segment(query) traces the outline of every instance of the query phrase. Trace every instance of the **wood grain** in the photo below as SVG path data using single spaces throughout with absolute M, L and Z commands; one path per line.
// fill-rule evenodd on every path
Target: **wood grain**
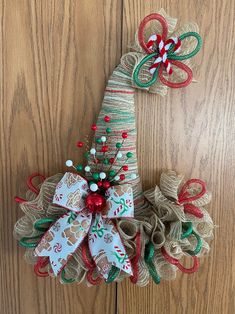
M 144 185 L 147 189 L 158 182 L 161 169 L 175 169 L 179 172 L 185 173 L 187 177 L 199 177 L 206 180 L 209 188 L 213 191 L 213 200 L 209 210 L 216 224 L 215 239 L 212 245 L 211 256 L 202 260 L 199 273 L 189 276 L 180 274 L 174 282 L 163 282 L 158 286 L 152 285 L 143 289 L 132 286 L 128 281 L 118 286 L 118 307 L 119 313 L 197 313 L 234 313 L 234 267 L 232 263 L 235 257 L 234 248 L 234 216 L 235 142 L 234 124 L 235 120 L 234 95 L 234 64 L 233 55 L 234 43 L 232 39 L 234 30 L 234 1 L 132 1 L 124 0 L 123 15 L 123 52 L 125 52 L 127 44 L 133 40 L 133 35 L 141 19 L 148 14 L 163 7 L 171 16 L 178 17 L 180 25 L 190 20 L 196 21 L 200 27 L 200 32 L 204 41 L 202 52 L 197 56 L 198 70 L 194 75 L 199 82 L 181 90 L 171 90 L 165 99 L 158 96 L 138 92 L 136 99 L 138 126 L 138 147 L 140 167 Z M 220 46 L 223 41 L 225 47 Z
M 53 313 L 151 313 L 229 314 L 235 312 L 234 297 L 234 215 L 235 146 L 234 67 L 233 55 L 234 47 L 234 1 L 224 0 L 145 1 L 141 0 L 53 0 L 49 1 L 39 0 L 26 1 L 0 0 L 0 100 L 0 156 L 1 174 L 0 178 L 1 220 L 0 296 L 1 314 Z M 210 211 L 217 227 L 210 257 L 202 260 L 200 272 L 191 276 L 178 276 L 175 282 L 163 282 L 158 286 L 151 285 L 144 288 L 135 287 L 128 281 L 121 284 L 89 288 L 82 286 L 63 286 L 54 279 L 40 279 L 35 276 L 31 267 L 24 262 L 23 255 L 12 235 L 13 224 L 21 214 L 13 201 L 14 195 L 24 195 L 26 188 L 23 183 L 31 172 L 39 171 L 48 175 L 65 170 L 64 161 L 69 158 L 79 161 L 83 159 L 74 145 L 76 140 L 90 133 L 89 126 L 96 118 L 99 111 L 105 85 L 108 77 L 131 42 L 140 20 L 146 15 L 162 7 L 171 15 L 178 17 L 180 24 L 192 20 L 199 24 L 204 43 L 202 52 L 195 58 L 199 68 L 195 75 L 198 82 L 182 90 L 172 90 L 165 98 L 141 92 L 136 93 L 136 104 L 138 127 L 138 147 L 139 163 L 144 187 L 148 188 L 157 183 L 162 169 L 171 168 L 184 173 L 189 177 L 200 177 L 206 180 L 214 195 Z
M 8 1 L 1 1 L 1 116 L 0 120 L 1 146 L 1 264 L 1 313 L 7 314 L 28 313 L 114 313 L 116 304 L 116 285 L 104 285 L 98 288 L 94 287 L 90 289 L 84 286 L 62 286 L 57 280 L 38 278 L 34 275 L 32 267 L 26 264 L 23 258 L 23 250 L 19 248 L 12 235 L 13 226 L 16 219 L 22 215 L 13 201 L 14 195 L 24 195 L 26 188 L 24 183 L 28 175 L 36 171 L 49 175 L 64 170 L 64 161 L 70 157 L 75 160 L 81 159 L 75 144 L 77 140 L 89 133 L 89 126 L 96 118 L 102 98 L 106 80 L 121 56 L 121 3 L 117 1 Z

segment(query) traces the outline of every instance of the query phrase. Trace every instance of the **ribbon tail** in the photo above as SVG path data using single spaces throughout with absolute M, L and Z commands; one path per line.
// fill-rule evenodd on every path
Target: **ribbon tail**
M 114 266 L 127 273 L 131 276 L 133 274 L 130 260 L 126 252 L 118 232 L 114 226 L 111 221 L 102 219 L 101 215 L 96 215 L 89 232 L 89 246 L 91 254 L 98 269 L 102 276 L 106 279 L 108 278 L 108 274 L 112 266 Z
M 127 184 L 123 184 L 125 185 L 119 185 L 110 187 L 107 191 L 106 193 L 107 199 L 107 218 L 125 218 L 123 217 L 129 218 L 133 218 L 134 216 L 134 209 L 133 192 L 131 186 Z
M 86 211 L 82 211 L 76 215 L 69 213 L 64 215 L 55 222 L 44 235 L 38 245 L 35 249 L 35 255 L 43 257 L 49 257 L 51 266 L 54 273 L 57 276 L 65 265 L 66 265 L 70 256 L 74 253 L 81 243 L 87 234 L 89 230 L 92 216 L 88 213 Z

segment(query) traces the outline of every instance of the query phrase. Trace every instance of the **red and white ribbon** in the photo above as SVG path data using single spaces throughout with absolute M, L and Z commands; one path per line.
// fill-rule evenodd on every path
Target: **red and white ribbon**
M 180 51 L 181 46 L 181 42 L 179 38 L 177 37 L 172 37 L 165 41 L 165 43 L 162 39 L 162 36 L 158 34 L 154 34 L 149 37 L 149 39 L 147 43 L 147 48 L 151 50 L 152 50 L 153 53 L 157 47 L 157 51 L 159 54 L 156 58 L 154 62 L 149 69 L 151 74 L 155 74 L 154 73 L 161 62 L 163 63 L 165 67 L 168 74 L 172 74 L 172 70 L 171 65 L 167 57 L 167 52 L 172 44 L 174 44 L 174 46 L 173 51 L 176 53 Z M 155 44 L 156 48 L 154 46 Z

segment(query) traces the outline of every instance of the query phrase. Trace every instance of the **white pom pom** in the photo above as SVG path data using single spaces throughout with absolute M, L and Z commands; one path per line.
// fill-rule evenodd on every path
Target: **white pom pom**
M 90 151 L 91 154 L 94 155 L 96 154 L 96 149 L 94 148 L 93 147 Z
M 100 178 L 101 179 L 105 179 L 106 177 L 106 173 L 102 172 L 99 174 Z
M 137 176 L 134 172 L 132 175 L 131 173 L 131 179 L 133 179 L 133 180 L 137 178 Z
M 67 167 L 72 167 L 73 165 L 73 161 L 71 160 L 67 160 L 65 164 L 66 164 Z
M 118 175 L 116 176 L 115 176 L 114 180 L 117 181 L 121 180 L 120 179 L 120 176 Z
M 119 159 L 121 159 L 123 155 L 122 154 L 121 152 L 118 152 L 117 157 Z
M 90 166 L 86 166 L 85 169 L 86 172 L 90 172 L 91 169 Z
M 101 140 L 103 143 L 106 142 L 106 138 L 107 137 L 103 136 L 102 135 Z
M 96 192 L 98 189 L 98 185 L 96 183 L 92 183 L 90 186 L 90 190 L 93 192 Z

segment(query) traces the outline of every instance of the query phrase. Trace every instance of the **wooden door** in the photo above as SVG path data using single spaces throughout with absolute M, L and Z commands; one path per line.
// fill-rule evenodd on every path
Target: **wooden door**
M 107 0 L 36 0 L 0 0 L 0 21 L 0 90 L 1 102 L 0 128 L 1 148 L 0 154 L 1 176 L 0 182 L 1 216 L 1 278 L 0 285 L 1 295 L 0 312 L 4 314 L 116 313 L 138 313 L 221 314 L 234 313 L 234 269 L 233 265 L 234 251 L 235 158 L 234 49 L 234 1 L 228 0 L 181 1 Z M 136 95 L 136 107 L 138 126 L 138 152 L 140 171 L 145 189 L 158 183 L 160 171 L 167 168 L 205 179 L 214 194 L 210 212 L 217 227 L 210 257 L 202 260 L 199 273 L 189 276 L 180 274 L 174 282 L 163 282 L 158 286 L 151 284 L 144 288 L 135 287 L 128 281 L 121 283 L 89 288 L 75 285 L 61 285 L 57 280 L 38 278 L 34 275 L 32 267 L 23 261 L 23 249 L 19 248 L 12 234 L 14 223 L 21 214 L 13 199 L 14 195 L 23 195 L 27 189 L 24 183 L 28 175 L 36 171 L 49 175 L 65 170 L 64 161 L 69 157 L 78 161 L 83 161 L 74 144 L 78 137 L 84 137 L 89 131 L 89 126 L 96 118 L 99 111 L 107 79 L 132 41 L 139 22 L 144 16 L 163 7 L 171 16 L 178 17 L 181 24 L 188 21 L 197 21 L 204 41 L 202 52 L 197 56 L 198 70 L 195 75 L 198 82 L 189 86 L 186 90 L 173 90 L 164 98 L 138 91 Z

